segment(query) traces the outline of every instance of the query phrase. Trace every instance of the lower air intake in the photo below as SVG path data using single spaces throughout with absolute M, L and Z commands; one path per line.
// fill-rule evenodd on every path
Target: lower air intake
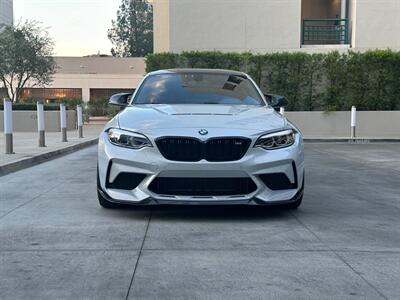
M 149 187 L 149 190 L 157 194 L 164 195 L 189 196 L 225 196 L 244 195 L 249 194 L 255 191 L 257 187 L 251 178 L 187 178 L 165 177 L 158 177 L 152 181 Z
M 294 162 L 292 162 L 293 174 L 294 174 L 295 182 L 293 183 L 291 182 L 285 173 L 275 173 L 265 174 L 259 175 L 260 178 L 267 187 L 272 190 L 280 190 L 293 189 L 297 189 L 298 185 L 298 181 L 296 167 Z
M 136 188 L 143 180 L 146 176 L 145 174 L 135 173 L 130 173 L 122 172 L 117 175 L 117 176 L 112 183 L 107 181 L 106 188 L 116 189 L 131 190 Z

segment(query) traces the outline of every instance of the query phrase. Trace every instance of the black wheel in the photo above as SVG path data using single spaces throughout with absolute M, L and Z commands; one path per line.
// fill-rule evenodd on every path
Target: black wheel
M 100 192 L 101 188 L 99 176 L 99 171 L 97 166 L 97 193 L 99 204 L 104 208 L 110 209 L 114 208 L 118 208 L 121 207 L 120 205 L 109 201 L 105 198 L 103 196 Z

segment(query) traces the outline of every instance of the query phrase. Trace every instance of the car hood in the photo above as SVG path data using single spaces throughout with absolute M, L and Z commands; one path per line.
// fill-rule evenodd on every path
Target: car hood
M 195 128 L 219 128 L 249 130 L 259 132 L 280 129 L 286 126 L 286 119 L 269 107 L 265 106 L 235 105 L 208 105 L 204 104 L 200 105 L 194 105 L 190 104 L 182 105 L 174 105 L 155 104 L 151 105 L 142 105 L 130 106 L 124 109 L 118 116 L 119 128 L 133 131 L 146 132 L 155 129 L 172 129 Z

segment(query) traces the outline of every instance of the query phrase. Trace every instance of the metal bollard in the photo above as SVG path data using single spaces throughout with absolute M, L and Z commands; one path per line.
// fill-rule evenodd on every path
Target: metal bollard
M 67 142 L 67 134 L 66 109 L 65 105 L 61 103 L 60 106 L 60 121 L 62 137 L 62 142 Z
M 284 107 L 280 107 L 280 113 L 283 117 L 285 114 L 285 108 Z
M 4 130 L 6 146 L 5 149 L 5 154 L 13 154 L 13 127 L 12 102 L 10 99 L 4 98 Z
M 354 106 L 352 106 L 351 111 L 351 138 L 356 138 L 356 107 Z
M 79 138 L 83 138 L 83 120 L 82 107 L 81 105 L 77 105 L 77 116 L 78 132 Z
M 43 103 L 37 102 L 37 114 L 38 128 L 39 138 L 38 143 L 39 147 L 46 147 L 45 144 L 45 121 L 44 108 Z

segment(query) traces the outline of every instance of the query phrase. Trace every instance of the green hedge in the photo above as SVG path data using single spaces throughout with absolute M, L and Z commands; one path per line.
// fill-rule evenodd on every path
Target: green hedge
M 162 69 L 173 68 L 214 68 L 238 70 L 248 73 L 260 86 L 264 91 L 276 94 L 285 95 L 289 101 L 288 110 L 323 110 L 327 111 L 338 110 L 349 110 L 353 104 L 360 110 L 400 110 L 400 53 L 389 50 L 374 50 L 361 53 L 349 51 L 344 53 L 334 52 L 322 54 L 309 54 L 301 52 L 289 52 L 262 54 L 239 53 L 203 52 L 184 52 L 180 54 L 168 53 L 150 54 L 146 56 L 146 72 Z
M 112 117 L 116 115 L 119 111 L 119 108 L 108 103 L 109 99 L 109 98 L 104 97 L 100 97 L 100 98 L 90 100 L 85 111 L 88 116 L 105 116 Z
M 37 109 L 37 105 L 33 103 L 14 103 L 12 107 L 13 109 L 13 111 L 36 111 Z M 55 111 L 59 110 L 59 105 L 57 104 L 48 104 L 44 105 L 44 110 L 47 111 Z M 4 106 L 2 102 L 0 105 L 0 111 L 4 110 Z

